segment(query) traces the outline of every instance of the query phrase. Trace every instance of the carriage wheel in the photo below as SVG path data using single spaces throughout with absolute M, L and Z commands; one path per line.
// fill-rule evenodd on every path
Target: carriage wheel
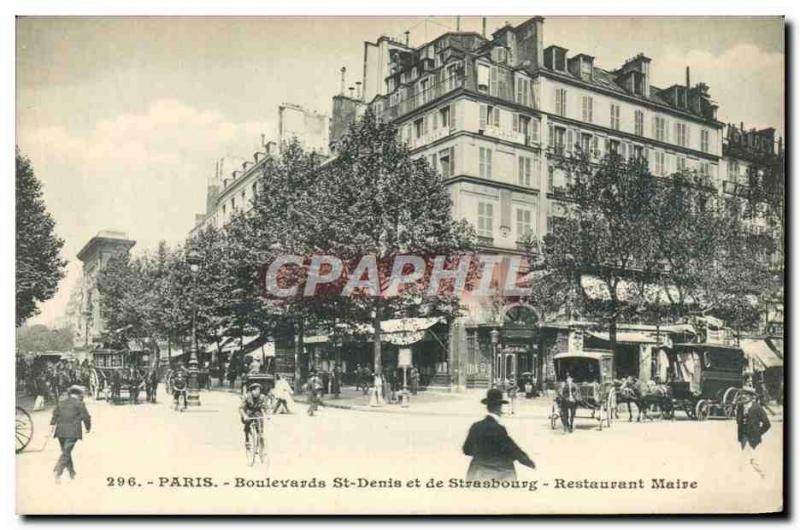
M 15 453 L 21 453 L 30 442 L 33 436 L 34 427 L 32 419 L 28 412 L 24 409 L 20 407 L 16 407 L 15 422 L 15 431 L 16 449 Z
M 736 404 L 739 398 L 740 390 L 734 387 L 730 387 L 724 393 L 722 401 L 723 413 L 726 417 L 733 418 L 736 413 Z
M 695 418 L 699 421 L 704 421 L 708 418 L 710 411 L 710 402 L 706 400 L 701 400 L 697 402 L 695 409 Z
M 683 405 L 683 408 L 685 412 L 690 419 L 696 419 L 696 413 L 695 415 L 696 408 L 691 405 L 693 404 L 688 403 Z
M 559 417 L 559 413 L 557 408 L 555 404 L 553 404 L 551 409 L 551 413 L 549 417 L 550 421 L 550 426 L 552 430 L 556 430 L 556 422 Z

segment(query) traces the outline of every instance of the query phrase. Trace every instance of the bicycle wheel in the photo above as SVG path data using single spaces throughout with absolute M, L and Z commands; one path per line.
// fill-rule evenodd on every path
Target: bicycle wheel
M 249 428 L 249 438 L 250 442 L 248 445 L 246 442 L 246 449 L 247 461 L 249 466 L 253 466 L 255 462 L 259 449 L 260 441 L 259 443 L 260 437 L 258 431 L 255 425 L 255 422 L 251 422 Z

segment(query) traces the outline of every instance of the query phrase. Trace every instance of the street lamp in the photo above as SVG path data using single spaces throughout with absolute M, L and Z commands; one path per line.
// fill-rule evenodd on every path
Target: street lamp
M 185 259 L 190 268 L 192 275 L 192 342 L 190 350 L 189 369 L 189 387 L 187 397 L 187 406 L 200 406 L 198 372 L 197 341 L 196 319 L 197 315 L 196 284 L 196 279 L 202 260 L 201 256 L 195 249 L 191 249 L 187 254 Z
M 497 374 L 495 373 L 496 369 L 495 367 L 498 361 L 497 354 L 497 346 L 499 342 L 499 331 L 495 328 L 490 331 L 490 336 L 492 348 L 492 362 L 491 367 L 490 382 L 489 386 L 491 389 L 494 384 L 495 380 Z

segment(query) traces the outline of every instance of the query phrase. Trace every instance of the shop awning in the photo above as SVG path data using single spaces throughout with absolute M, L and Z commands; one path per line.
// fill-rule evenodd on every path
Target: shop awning
M 763 339 L 741 339 L 740 345 L 745 354 L 756 363 L 756 365 L 762 367 L 763 369 L 774 368 L 783 366 L 783 362 L 779 356 L 775 353 Z
M 444 321 L 439 317 L 431 318 L 414 318 L 392 319 L 386 320 L 381 322 L 381 341 L 400 346 L 406 346 L 420 341 L 424 338 L 427 331 L 433 326 Z M 365 339 L 371 340 L 375 330 L 371 324 L 360 324 L 356 329 L 354 334 L 364 336 Z
M 616 341 L 620 344 L 657 344 L 667 342 L 668 338 L 665 333 L 661 333 L 659 338 L 657 339 L 655 333 L 642 332 L 638 331 L 633 332 L 625 331 L 618 331 L 616 335 Z M 603 341 L 610 342 L 610 333 L 590 331 L 588 334 Z

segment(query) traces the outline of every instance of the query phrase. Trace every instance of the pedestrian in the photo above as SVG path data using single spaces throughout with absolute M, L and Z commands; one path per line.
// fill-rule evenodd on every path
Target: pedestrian
M 276 402 L 273 413 L 278 413 L 282 406 L 286 414 L 292 413 L 289 407 L 289 403 L 292 402 L 292 396 L 294 392 L 288 382 L 278 374 L 276 374 L 276 382 L 273 394 L 275 396 Z
M 335 397 L 333 398 L 338 400 L 341 392 L 341 371 L 338 365 L 335 365 L 331 377 L 331 394 Z
M 309 393 L 309 402 L 308 415 L 311 416 L 316 412 L 321 401 L 320 396 L 322 389 L 322 382 L 315 370 L 311 372 L 311 377 L 307 383 L 306 388 Z
M 88 434 L 91 429 L 91 417 L 83 401 L 83 388 L 73 384 L 68 390 L 66 398 L 58 403 L 53 412 L 51 423 L 53 436 L 59 440 L 61 452 L 53 471 L 56 483 L 60 483 L 62 473 L 66 468 L 71 479 L 75 479 L 76 473 L 72 456 L 72 452 L 78 440 L 82 439 L 82 422 Z
M 411 371 L 410 378 L 411 392 L 414 396 L 418 393 L 420 379 L 419 378 L 419 371 L 416 367 L 412 367 L 410 371 Z
M 742 388 L 736 410 L 737 436 L 742 452 L 741 468 L 749 464 L 763 479 L 764 475 L 759 464 L 756 449 L 761 442 L 764 434 L 770 429 L 771 425 L 767 415 L 757 398 L 757 391 L 752 387 L 747 386 Z
M 508 480 L 516 480 L 514 462 L 518 461 L 523 465 L 535 469 L 535 464 L 521 448 L 511 439 L 501 421 L 503 405 L 508 403 L 503 397 L 502 390 L 492 388 L 487 391 L 486 397 L 480 402 L 487 407 L 487 416 L 482 420 L 472 424 L 462 448 L 464 454 L 472 457 L 467 473 L 467 480 L 483 480 L 487 479 Z
M 384 394 L 383 390 L 384 382 L 382 375 L 376 372 L 374 375 L 372 392 L 373 394 L 370 402 L 370 406 L 382 406 L 384 403 Z
M 574 382 L 570 374 L 568 372 L 566 378 L 559 391 L 557 398 L 557 403 L 559 407 L 559 413 L 562 422 L 563 432 L 573 432 L 574 426 L 574 418 L 576 413 L 579 396 L 579 388 Z

